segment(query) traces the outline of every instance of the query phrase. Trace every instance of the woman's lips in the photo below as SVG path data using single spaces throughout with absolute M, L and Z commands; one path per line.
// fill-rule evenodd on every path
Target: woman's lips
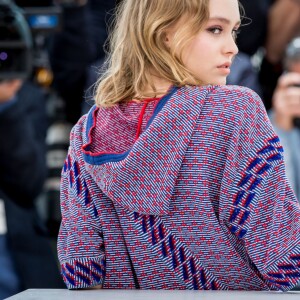
M 220 71 L 221 72 L 226 75 L 230 74 L 230 69 L 231 63 L 225 63 L 217 67 Z

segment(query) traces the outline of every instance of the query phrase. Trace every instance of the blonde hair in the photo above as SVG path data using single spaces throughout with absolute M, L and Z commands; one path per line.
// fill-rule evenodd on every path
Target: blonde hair
M 209 17 L 209 0 L 123 0 L 117 9 L 114 29 L 110 37 L 110 52 L 107 59 L 105 69 L 107 70 L 102 74 L 97 82 L 95 96 L 97 106 L 110 107 L 120 102 L 124 102 L 134 99 L 141 99 L 155 96 L 157 92 L 152 82 L 153 78 L 151 72 L 155 73 L 175 86 L 182 86 L 188 84 L 197 85 L 202 83 L 183 65 L 181 57 L 182 50 L 185 46 L 199 31 Z M 166 30 L 171 28 L 177 25 L 179 20 L 184 20 L 176 30 L 171 47 L 166 46 Z M 153 92 L 145 94 L 145 89 L 149 84 Z

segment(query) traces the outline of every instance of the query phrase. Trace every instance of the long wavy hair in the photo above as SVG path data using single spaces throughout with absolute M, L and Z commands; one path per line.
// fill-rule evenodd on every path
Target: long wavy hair
M 121 102 L 137 99 L 141 100 L 148 97 L 154 97 L 160 91 L 156 91 L 153 82 L 153 72 L 163 79 L 176 86 L 182 86 L 187 84 L 196 85 L 202 84 L 183 64 L 181 54 L 185 46 L 199 31 L 209 18 L 209 0 L 123 0 L 116 10 L 116 15 L 112 31 L 109 38 L 109 51 L 103 72 L 96 85 L 95 98 L 97 106 L 109 107 Z M 180 19 L 184 20 L 176 30 L 171 46 L 166 44 L 166 30 L 177 24 Z M 152 92 L 145 94 L 145 88 L 151 86 Z

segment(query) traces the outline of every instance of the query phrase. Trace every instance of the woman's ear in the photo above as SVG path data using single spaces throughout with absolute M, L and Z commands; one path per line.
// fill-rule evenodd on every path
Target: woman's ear
M 174 34 L 171 29 L 166 29 L 163 36 L 163 41 L 168 48 L 172 47 L 171 46 L 171 44 L 172 38 Z
M 164 31 L 164 40 L 163 40 L 165 44 L 168 48 L 171 48 L 172 44 L 174 40 L 174 38 L 179 27 L 183 21 L 183 19 L 179 19 L 181 20 L 178 20 L 174 23 L 166 28 Z
M 164 42 L 167 44 L 168 44 L 170 39 L 169 40 L 169 35 L 170 34 L 166 33 L 164 38 Z

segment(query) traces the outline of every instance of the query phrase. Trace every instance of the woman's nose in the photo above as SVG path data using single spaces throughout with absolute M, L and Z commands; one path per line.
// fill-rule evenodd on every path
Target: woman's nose
M 225 53 L 233 56 L 237 55 L 238 51 L 239 52 L 235 39 L 230 35 L 226 41 L 226 45 L 224 49 L 225 49 Z

